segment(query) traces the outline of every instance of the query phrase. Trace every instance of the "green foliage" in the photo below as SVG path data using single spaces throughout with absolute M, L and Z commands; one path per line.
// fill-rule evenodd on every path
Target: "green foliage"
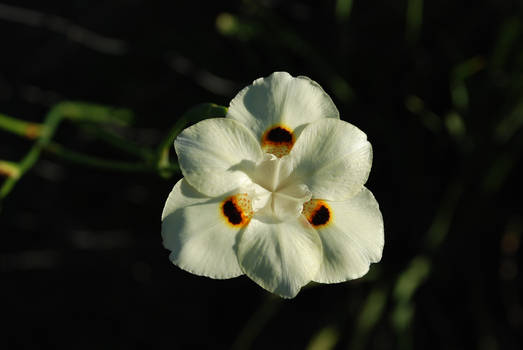
M 353 1 L 354 0 L 337 0 L 336 3 L 336 8 L 335 10 L 337 19 L 340 21 L 346 21 L 349 17 L 352 9 Z
M 0 114 L 0 129 L 31 140 L 35 140 L 34 144 L 25 157 L 18 162 L 0 160 L 0 175 L 4 175 L 6 179 L 0 188 L 0 201 L 7 197 L 21 177 L 33 167 L 41 155 L 43 150 L 68 161 L 91 167 L 122 172 L 155 172 L 160 176 L 168 178 L 180 172 L 176 162 L 169 159 L 169 152 L 177 135 L 186 125 L 206 118 L 224 116 L 228 108 L 209 103 L 194 107 L 180 117 L 159 147 L 157 151 L 136 144 L 103 127 L 110 125 L 122 127 L 129 127 L 133 119 L 133 114 L 129 110 L 87 103 L 66 101 L 59 103 L 50 109 L 42 123 L 30 123 Z M 67 120 L 82 128 L 95 132 L 100 140 L 111 146 L 138 157 L 141 161 L 131 162 L 100 158 L 74 151 L 52 140 L 59 126 L 63 120 Z
M 407 0 L 406 19 L 406 39 L 409 43 L 414 44 L 419 38 L 423 20 L 423 0 Z

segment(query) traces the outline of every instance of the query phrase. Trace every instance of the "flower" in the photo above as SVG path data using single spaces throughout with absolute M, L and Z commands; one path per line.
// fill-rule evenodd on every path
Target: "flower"
M 361 277 L 368 272 L 370 264 L 381 259 L 384 242 L 383 222 L 377 201 L 364 185 L 369 175 L 372 161 L 372 148 L 364 133 L 353 125 L 339 119 L 339 113 L 331 99 L 317 83 L 306 77 L 294 77 L 284 72 L 276 72 L 268 77 L 258 79 L 238 93 L 231 102 L 226 117 L 204 120 L 184 130 L 175 141 L 175 148 L 184 178 L 175 185 L 166 202 L 162 217 L 162 234 L 164 246 L 171 251 L 170 259 L 174 264 L 191 273 L 218 279 L 230 278 L 245 274 L 262 287 L 285 298 L 293 298 L 308 282 L 337 283 Z

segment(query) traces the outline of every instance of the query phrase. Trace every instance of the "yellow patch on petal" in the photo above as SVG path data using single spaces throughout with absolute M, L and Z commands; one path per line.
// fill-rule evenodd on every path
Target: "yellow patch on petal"
M 314 199 L 304 203 L 302 213 L 311 225 L 316 228 L 320 228 L 324 227 L 328 225 L 332 222 L 333 218 L 333 212 L 329 205 L 325 202 L 321 200 L 316 200 Z
M 292 148 L 295 142 L 295 137 L 291 129 L 283 125 L 275 125 L 264 132 L 261 141 L 262 148 L 265 152 L 273 154 L 278 157 L 282 157 L 288 154 Z
M 221 213 L 227 223 L 228 224 L 234 227 L 241 227 L 245 226 L 249 223 L 251 218 L 253 214 L 252 203 L 250 197 L 245 193 L 241 193 L 227 198 L 221 203 L 220 208 Z

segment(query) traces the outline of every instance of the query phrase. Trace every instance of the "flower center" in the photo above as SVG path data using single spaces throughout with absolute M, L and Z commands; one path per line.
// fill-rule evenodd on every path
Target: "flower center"
M 273 154 L 280 158 L 289 153 L 295 142 L 295 138 L 293 133 L 291 129 L 285 126 L 281 125 L 277 125 L 268 129 L 263 135 L 261 141 L 262 148 L 265 152 Z
M 263 160 L 256 166 L 251 177 L 255 185 L 252 206 L 258 217 L 264 218 L 268 220 L 285 221 L 301 215 L 304 203 L 310 200 L 311 194 L 306 185 L 300 182 L 292 173 L 292 167 L 288 157 L 279 158 L 272 154 L 266 154 Z

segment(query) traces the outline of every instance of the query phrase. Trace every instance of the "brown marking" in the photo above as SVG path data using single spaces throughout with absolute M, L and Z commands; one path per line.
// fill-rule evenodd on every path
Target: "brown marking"
M 278 157 L 281 157 L 289 153 L 293 146 L 295 142 L 295 137 L 291 129 L 285 126 L 281 125 L 277 125 L 272 127 L 265 131 L 263 135 L 261 140 L 262 148 L 265 152 L 274 154 Z
M 306 218 L 310 224 L 316 228 L 324 227 L 329 224 L 332 220 L 332 210 L 325 201 L 317 200 L 312 200 L 306 203 L 305 203 L 303 208 L 302 213 Z
M 251 202 L 247 195 L 247 194 L 240 193 L 240 194 L 226 198 L 222 203 L 220 207 L 221 212 L 228 224 L 234 227 L 242 227 L 248 224 L 252 215 L 252 209 Z

